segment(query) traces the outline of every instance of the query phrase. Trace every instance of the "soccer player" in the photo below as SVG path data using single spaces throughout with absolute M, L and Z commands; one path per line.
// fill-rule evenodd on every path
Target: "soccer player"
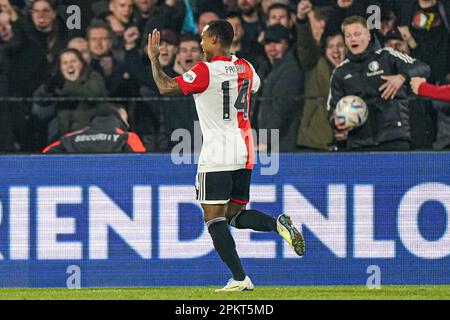
M 203 30 L 201 43 L 207 62 L 199 62 L 190 70 L 183 75 L 172 79 L 164 73 L 158 60 L 160 35 L 156 29 L 148 36 L 148 56 L 151 61 L 154 80 L 162 95 L 193 94 L 204 140 L 200 156 L 196 184 L 197 198 L 204 211 L 204 219 L 216 250 L 233 275 L 225 287 L 216 291 L 234 291 L 253 290 L 254 286 L 244 270 L 236 250 L 235 243 L 228 228 L 228 224 L 239 229 L 249 229 L 265 232 L 278 232 L 298 255 L 302 256 L 306 250 L 303 237 L 293 225 L 290 218 L 282 213 L 277 219 L 256 210 L 246 210 L 246 205 L 249 201 L 250 180 L 254 162 L 253 141 L 249 116 L 250 97 L 252 92 L 256 92 L 260 85 L 260 80 L 251 64 L 230 54 L 230 49 L 234 34 L 231 24 L 224 20 L 217 20 L 207 24 Z
M 428 83 L 425 78 L 417 77 L 413 77 L 410 82 L 412 90 L 415 94 L 423 97 L 427 97 L 432 99 L 439 100 L 446 102 L 450 102 L 450 85 L 445 85 L 439 86 Z

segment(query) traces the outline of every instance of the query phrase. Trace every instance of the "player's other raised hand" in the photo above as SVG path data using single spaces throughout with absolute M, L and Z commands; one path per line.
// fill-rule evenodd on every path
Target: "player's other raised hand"
M 158 59 L 160 54 L 160 32 L 156 29 L 154 29 L 152 33 L 150 33 L 148 37 L 147 52 L 148 56 L 151 61 L 154 61 Z

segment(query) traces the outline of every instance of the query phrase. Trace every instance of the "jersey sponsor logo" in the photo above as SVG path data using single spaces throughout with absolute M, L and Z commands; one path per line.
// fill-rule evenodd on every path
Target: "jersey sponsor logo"
M 191 70 L 191 71 L 186 72 L 183 76 L 183 80 L 188 83 L 193 83 L 195 80 L 197 76 L 196 73 Z

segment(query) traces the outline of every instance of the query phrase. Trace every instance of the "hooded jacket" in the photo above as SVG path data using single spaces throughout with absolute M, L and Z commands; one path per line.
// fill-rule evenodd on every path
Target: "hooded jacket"
M 409 107 L 407 85 L 412 77 L 429 77 L 430 69 L 428 65 L 390 48 L 381 48 L 380 43 L 373 34 L 371 42 L 364 53 L 357 55 L 348 52 L 346 60 L 335 69 L 331 78 L 331 86 L 328 101 L 328 110 L 332 120 L 332 114 L 339 100 L 347 95 L 355 95 L 361 97 L 367 104 L 369 111 L 369 115 L 365 124 L 350 131 L 347 143 L 349 149 L 365 147 L 376 147 L 383 143 L 398 140 L 410 141 Z M 405 84 L 398 92 L 394 100 L 385 100 L 381 98 L 380 86 L 386 82 L 380 76 L 397 75 L 403 75 L 406 79 Z M 334 121 L 330 120 L 333 126 Z

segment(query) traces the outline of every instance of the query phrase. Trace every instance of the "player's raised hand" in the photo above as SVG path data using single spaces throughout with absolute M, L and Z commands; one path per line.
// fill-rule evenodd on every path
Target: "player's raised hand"
M 392 75 L 388 76 L 381 76 L 381 79 L 386 80 L 386 81 L 383 85 L 379 87 L 379 91 L 382 92 L 381 97 L 386 100 L 390 99 L 394 99 L 396 95 L 405 82 L 406 80 L 404 76 L 400 75 Z
M 148 56 L 151 61 L 154 61 L 158 59 L 160 54 L 160 32 L 156 29 L 154 29 L 152 33 L 150 33 L 148 37 L 147 52 Z
M 425 82 L 426 82 L 426 80 L 425 78 L 417 77 L 413 77 L 410 83 L 412 91 L 417 95 L 418 95 L 420 85 Z

